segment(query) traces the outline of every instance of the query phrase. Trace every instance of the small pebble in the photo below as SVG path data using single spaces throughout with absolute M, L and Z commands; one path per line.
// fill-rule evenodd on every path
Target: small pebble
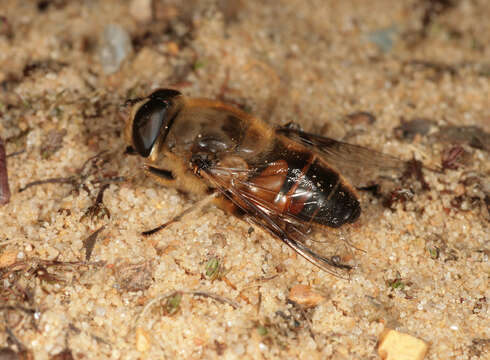
M 115 24 L 110 24 L 105 27 L 102 37 L 101 44 L 99 50 L 99 56 L 102 67 L 105 74 L 111 74 L 117 71 L 122 63 L 132 51 L 132 45 L 130 37 L 126 30 L 120 26 Z
M 417 134 L 425 135 L 430 131 L 431 127 L 435 125 L 435 122 L 432 120 L 424 118 L 416 118 L 406 121 L 402 120 L 400 125 L 394 129 L 395 136 L 400 139 L 413 140 Z
M 369 32 L 366 36 L 366 40 L 376 45 L 382 52 L 386 53 L 391 51 L 396 40 L 398 32 L 397 26 L 391 26 L 391 27 L 379 29 Z
M 178 55 L 179 51 L 179 47 L 177 43 L 173 42 L 169 42 L 167 45 L 167 49 L 170 54 L 174 56 Z
M 149 350 L 150 348 L 151 342 L 150 337 L 147 331 L 140 327 L 139 326 L 136 330 L 136 346 L 137 350 L 141 352 L 145 352 Z
M 353 125 L 368 125 L 373 124 L 376 120 L 375 116 L 368 112 L 360 111 L 352 113 L 351 113 L 347 115 L 347 120 Z

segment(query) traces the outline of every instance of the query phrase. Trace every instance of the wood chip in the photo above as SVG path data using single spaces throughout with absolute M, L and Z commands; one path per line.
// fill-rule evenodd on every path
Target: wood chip
M 381 335 L 379 340 L 378 353 L 383 360 L 422 360 L 427 352 L 428 346 L 425 342 L 413 336 L 390 329 L 386 329 Z

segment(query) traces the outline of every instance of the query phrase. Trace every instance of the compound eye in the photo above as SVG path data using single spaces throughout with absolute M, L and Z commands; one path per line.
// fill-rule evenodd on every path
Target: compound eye
M 150 99 L 138 109 L 133 122 L 133 142 L 135 150 L 143 157 L 148 157 L 157 139 L 166 116 L 168 107 L 168 103 L 157 99 Z

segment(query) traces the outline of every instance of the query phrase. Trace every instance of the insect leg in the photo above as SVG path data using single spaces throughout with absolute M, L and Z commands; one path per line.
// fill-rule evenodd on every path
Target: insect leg
M 174 217 L 170 220 L 150 230 L 142 232 L 142 235 L 147 236 L 152 235 L 172 224 L 181 220 L 185 216 L 193 212 L 200 210 L 205 206 L 214 200 L 219 193 L 217 191 L 212 193 L 186 209 Z

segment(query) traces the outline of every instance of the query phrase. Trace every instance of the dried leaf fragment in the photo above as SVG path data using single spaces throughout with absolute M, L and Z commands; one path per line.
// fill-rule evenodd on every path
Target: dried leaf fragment
M 325 296 L 311 288 L 310 286 L 298 284 L 291 288 L 288 297 L 288 299 L 294 302 L 307 308 L 314 307 L 324 300 Z
M 115 268 L 115 274 L 118 285 L 121 290 L 130 292 L 141 291 L 148 289 L 152 284 L 152 268 L 150 262 L 143 262 L 135 264 L 124 263 L 120 265 Z
M 40 150 L 41 156 L 44 160 L 47 160 L 59 150 L 63 147 L 63 139 L 67 133 L 66 129 L 59 130 L 53 129 L 48 132 L 45 136 L 43 140 L 43 144 Z
M 428 346 L 425 342 L 413 336 L 390 329 L 385 329 L 380 337 L 378 349 L 378 353 L 383 360 L 422 360 L 427 352 Z
M 490 151 L 490 133 L 485 132 L 483 129 L 477 126 L 444 126 L 440 128 L 439 132 L 435 133 L 433 136 L 439 140 L 449 142 L 455 144 L 466 144 L 472 147 L 488 151 Z

